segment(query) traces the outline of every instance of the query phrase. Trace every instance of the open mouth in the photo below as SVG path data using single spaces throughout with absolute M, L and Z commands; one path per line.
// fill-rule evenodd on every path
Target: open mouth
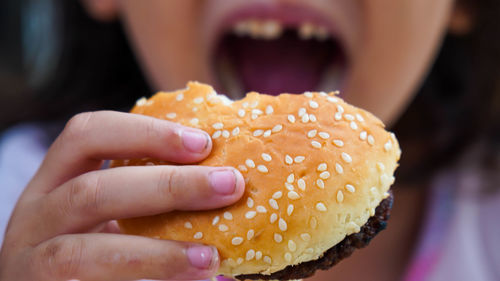
M 233 16 L 223 27 L 215 43 L 213 61 L 214 74 L 220 91 L 227 94 L 231 97 L 242 97 L 247 91 L 256 91 L 272 95 L 283 93 L 298 93 L 306 91 L 329 91 L 341 89 L 346 75 L 348 63 L 346 53 L 339 38 L 326 22 L 310 12 L 306 12 L 302 9 L 291 9 L 275 12 L 249 12 L 243 15 Z

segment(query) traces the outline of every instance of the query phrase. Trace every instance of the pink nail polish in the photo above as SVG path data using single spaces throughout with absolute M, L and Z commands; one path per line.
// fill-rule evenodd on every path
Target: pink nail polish
M 216 250 L 214 248 L 207 246 L 192 246 L 194 247 L 190 247 L 187 251 L 187 256 L 192 266 L 193 266 L 200 269 L 208 269 L 213 265 L 214 255 Z
M 184 147 L 190 152 L 199 153 L 203 152 L 207 147 L 208 145 L 208 139 L 206 135 L 202 133 L 187 130 L 182 132 L 182 139 Z
M 223 195 L 229 195 L 235 193 L 236 183 L 236 178 L 234 172 L 231 170 L 217 170 L 210 173 L 210 182 L 212 187 L 216 193 Z

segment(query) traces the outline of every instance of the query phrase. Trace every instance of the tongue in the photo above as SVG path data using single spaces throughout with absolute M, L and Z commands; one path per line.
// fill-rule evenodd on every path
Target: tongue
M 217 60 L 228 61 L 242 85 L 244 91 L 255 91 L 275 95 L 286 92 L 297 93 L 316 90 L 324 72 L 338 53 L 337 46 L 332 40 L 321 41 L 315 40 L 302 40 L 297 37 L 295 32 L 287 31 L 279 39 L 271 40 L 263 40 L 233 35 L 226 35 L 222 40 L 217 52 Z

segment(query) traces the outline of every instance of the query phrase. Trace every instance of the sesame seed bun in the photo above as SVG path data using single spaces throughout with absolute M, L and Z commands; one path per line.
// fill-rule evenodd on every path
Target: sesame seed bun
M 204 130 L 212 136 L 213 148 L 210 156 L 198 164 L 209 166 L 232 166 L 240 170 L 245 179 L 246 189 L 240 201 L 229 207 L 210 211 L 176 212 L 154 216 L 121 220 L 119 224 L 124 233 L 167 239 L 196 242 L 214 245 L 218 248 L 221 260 L 219 274 L 230 276 L 249 274 L 269 275 L 287 267 L 318 259 L 328 250 L 340 242 L 348 235 L 359 232 L 375 211 L 380 202 L 389 196 L 389 189 L 394 180 L 393 174 L 400 156 L 400 150 L 395 136 L 385 130 L 382 122 L 370 113 L 346 103 L 334 93 L 309 92 L 299 95 L 283 94 L 275 97 L 251 92 L 244 99 L 233 102 L 215 92 L 210 86 L 191 81 L 185 89 L 167 93 L 161 92 L 148 99 L 140 99 L 131 112 L 172 121 Z M 114 166 L 131 165 L 172 164 L 167 162 L 151 159 L 115 160 Z

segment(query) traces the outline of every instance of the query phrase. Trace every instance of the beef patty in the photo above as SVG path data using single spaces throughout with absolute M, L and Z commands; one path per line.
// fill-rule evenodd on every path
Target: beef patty
M 342 241 L 326 251 L 323 256 L 316 260 L 301 263 L 297 265 L 291 265 L 281 270 L 268 275 L 258 274 L 249 274 L 239 275 L 234 278 L 242 280 L 248 279 L 259 280 L 285 280 L 306 278 L 312 276 L 317 269 L 325 270 L 329 269 L 343 259 L 351 255 L 356 248 L 362 248 L 368 245 L 371 240 L 377 233 L 386 228 L 387 221 L 389 218 L 393 202 L 393 195 L 390 190 L 390 196 L 385 199 L 377 206 L 374 216 L 370 217 L 366 224 L 363 225 L 358 233 L 354 233 L 344 238 Z

